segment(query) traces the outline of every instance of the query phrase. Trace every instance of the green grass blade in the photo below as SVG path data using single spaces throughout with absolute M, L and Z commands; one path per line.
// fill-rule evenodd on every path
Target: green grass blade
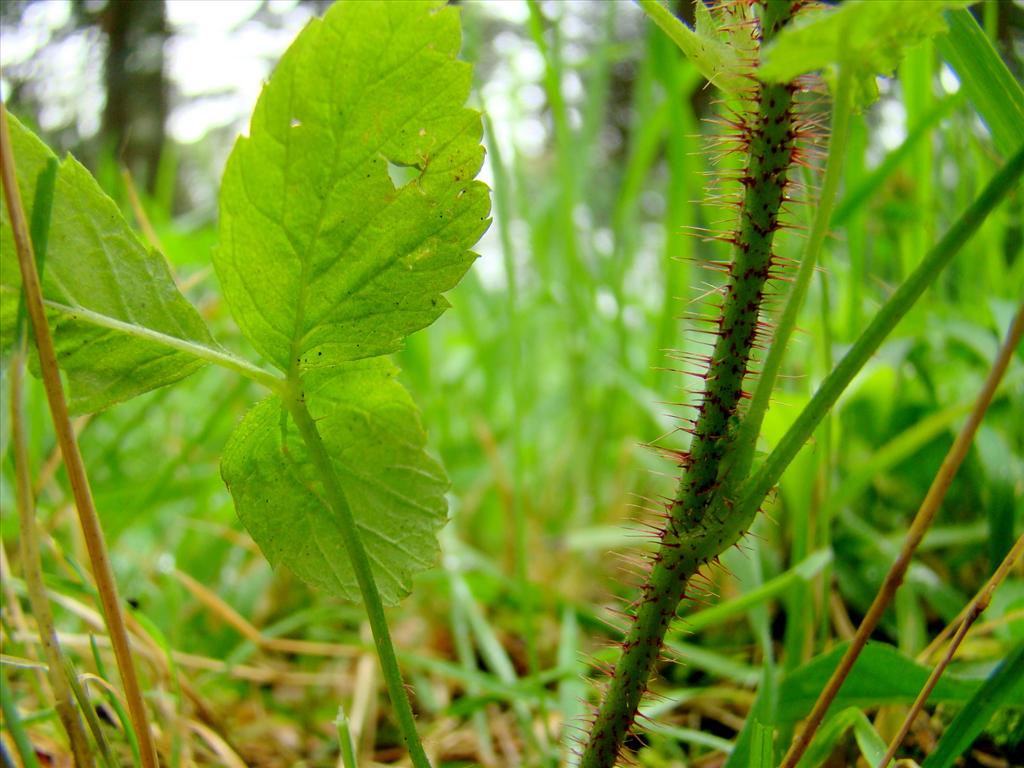
M 996 668 L 965 705 L 946 730 L 935 750 L 924 762 L 922 768 L 948 768 L 970 745 L 986 726 L 994 713 L 1004 703 L 1024 701 L 1024 642 L 1019 642 L 1002 663 Z
M 481 656 L 497 678 L 505 685 L 515 685 L 519 680 L 514 664 L 481 610 L 473 598 L 471 590 L 461 574 L 452 572 L 451 577 L 452 592 L 462 603 L 471 632 L 474 637 Z M 529 710 L 524 701 L 515 701 L 513 706 L 523 734 L 538 755 L 541 751 L 541 745 L 530 725 L 531 718 Z
M 644 11 L 676 44 L 698 68 L 703 76 L 712 83 L 727 92 L 732 93 L 741 91 L 750 84 L 737 72 L 740 68 L 739 57 L 736 51 L 728 46 L 723 41 L 706 34 L 692 30 L 657 0 L 638 0 L 639 5 Z
M 1003 62 L 982 29 L 967 9 L 947 10 L 945 17 L 949 27 L 949 33 L 936 39 L 938 50 L 956 73 L 966 94 L 990 130 L 996 145 L 1005 156 L 1010 156 L 1024 144 L 1024 89 Z
M 849 707 L 828 718 L 815 737 L 812 743 L 796 768 L 815 768 L 825 763 L 843 737 L 852 729 L 860 745 L 862 738 L 868 743 L 869 737 L 866 731 L 874 732 L 873 727 L 862 710 L 856 707 Z M 884 754 L 884 744 L 882 744 L 882 751 L 877 757 L 881 758 Z M 875 740 L 882 742 L 875 732 Z
M 13 688 L 5 679 L 0 687 L 0 706 L 3 712 L 5 729 L 9 732 L 23 764 L 27 768 L 39 768 L 39 763 L 34 749 L 22 722 L 22 718 L 15 703 Z
M 732 751 L 732 743 L 720 737 L 705 733 L 699 730 L 692 729 L 655 723 L 646 723 L 642 727 L 645 732 L 668 736 L 680 742 L 690 744 L 707 747 L 714 750 L 728 754 Z
M 897 466 L 901 462 L 916 454 L 934 440 L 948 432 L 952 424 L 971 409 L 972 402 L 955 404 L 925 417 L 880 447 L 867 459 L 849 472 L 841 484 L 824 503 L 825 513 L 832 517 L 847 504 L 853 501 L 867 488 L 876 477 Z
M 886 745 L 874 726 L 862 712 L 860 717 L 856 719 L 853 726 L 855 739 L 862 755 L 869 766 L 879 766 L 886 753 Z
M 687 618 L 685 622 L 686 633 L 696 632 L 722 622 L 728 618 L 745 612 L 750 609 L 785 593 L 792 585 L 802 582 L 807 583 L 832 561 L 832 551 L 820 550 L 778 576 L 735 598 L 703 610 Z
M 97 708 L 90 698 L 88 692 L 79 680 L 77 673 L 69 660 L 65 659 L 65 673 L 71 689 L 88 725 L 98 749 L 101 762 L 107 768 L 115 768 L 117 764 L 105 735 L 97 713 Z
M 338 737 L 342 763 L 345 768 L 358 768 L 358 764 L 356 759 L 353 740 L 349 725 L 349 720 L 345 712 L 343 707 L 339 706 L 338 713 L 335 722 Z
M 753 730 L 751 753 L 751 758 L 749 764 L 752 768 L 773 768 L 774 764 L 773 737 L 773 729 L 755 720 Z
M 1024 168 L 1024 149 L 1017 152 L 993 178 L 968 210 L 964 213 L 879 311 L 845 356 L 828 376 L 760 469 L 745 483 L 739 498 L 737 517 L 752 516 L 769 491 L 854 377 L 925 291 L 977 230 L 1000 201 L 1015 187 Z
M 450 589 L 451 595 L 450 620 L 452 635 L 459 664 L 468 675 L 477 675 L 475 650 L 472 643 L 468 622 L 467 600 L 471 599 L 466 590 L 459 590 L 455 584 L 451 583 Z M 488 764 L 492 764 L 496 761 L 485 713 L 479 710 L 472 713 L 471 719 L 481 755 Z M 447 554 L 442 560 L 450 574 L 449 579 L 453 583 L 457 573 L 457 556 Z M 479 696 L 480 687 L 471 682 L 466 685 L 467 694 L 472 697 Z M 442 535 L 443 542 L 451 542 L 454 536 L 453 527 L 449 526 Z
M 580 660 L 580 643 L 578 622 L 575 611 L 570 607 L 565 607 L 563 611 L 557 658 L 559 668 L 576 670 L 577 674 L 565 678 L 558 685 L 559 706 L 564 720 L 561 737 L 562 760 L 565 766 L 576 766 L 579 761 L 574 751 L 577 746 L 579 727 L 587 713 L 583 703 L 586 699 L 586 688 L 583 682 L 585 669 Z
M 882 162 L 862 180 L 848 190 L 833 211 L 830 223 L 832 229 L 841 227 L 879 191 L 900 165 L 914 150 L 923 139 L 930 135 L 932 129 L 963 100 L 959 95 L 953 95 L 939 101 L 914 126 L 908 133 L 906 139 L 894 150 L 886 155 Z
M 128 713 L 118 697 L 108 691 L 104 691 L 105 697 L 117 716 L 122 731 L 130 747 L 134 760 L 133 765 L 142 765 L 142 760 L 138 740 L 132 727 Z M 94 635 L 90 635 L 90 648 L 98 676 L 105 680 L 111 679 L 108 674 L 99 651 L 99 648 Z
M 929 669 L 900 653 L 894 646 L 874 642 L 868 644 L 857 660 L 849 676 L 829 709 L 840 709 L 845 706 L 868 707 L 913 701 L 928 678 Z M 779 721 L 795 722 L 805 717 L 814 705 L 820 692 L 833 673 L 848 645 L 844 642 L 827 653 L 820 655 L 785 678 L 780 686 Z M 947 675 L 940 679 L 933 693 L 934 701 L 965 702 L 974 695 L 978 687 L 977 681 Z

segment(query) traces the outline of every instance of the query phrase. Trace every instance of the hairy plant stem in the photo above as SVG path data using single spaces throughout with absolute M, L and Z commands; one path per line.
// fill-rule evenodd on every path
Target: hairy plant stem
M 379 592 L 358 527 L 315 422 L 307 407 L 297 382 L 291 378 L 281 395 L 283 404 L 294 422 L 323 485 L 327 501 L 343 534 L 346 550 L 353 567 L 373 636 L 383 676 L 401 733 L 415 768 L 431 768 L 416 729 L 414 715 L 401 675 Z
M 794 86 L 769 84 L 758 86 L 746 127 L 749 144 L 746 168 L 740 180 L 745 188 L 734 252 L 705 391 L 684 470 L 656 556 L 608 690 L 601 705 L 582 758 L 582 768 L 609 768 L 615 764 L 663 645 L 664 638 L 689 583 L 699 569 L 734 543 L 750 522 L 730 515 L 708 517 L 705 513 L 718 485 L 721 462 L 736 434 L 733 424 L 757 331 L 760 308 L 772 265 L 771 249 L 795 145 L 792 112 Z M 761 44 L 769 41 L 790 17 L 793 4 L 788 0 L 767 0 L 761 3 Z
M 790 337 L 795 329 L 797 317 L 805 299 L 828 231 L 846 152 L 850 120 L 853 110 L 853 74 L 849 66 L 842 66 L 833 100 L 831 127 L 825 169 L 811 230 L 803 250 L 796 279 L 772 339 L 772 343 L 762 369 L 748 410 L 741 426 L 735 451 L 730 462 L 730 483 L 741 483 L 749 474 L 757 441 L 769 404 L 770 397 L 781 368 Z
M 41 374 L 57 438 L 68 475 L 110 639 L 121 676 L 133 728 L 139 744 L 143 768 L 158 768 L 157 754 L 129 644 L 128 633 L 104 536 L 93 500 L 83 460 L 76 441 L 59 372 L 54 345 L 44 310 L 40 281 L 18 188 L 5 106 L 0 103 L 0 158 L 4 193 L 15 242 L 25 300 L 39 357 Z

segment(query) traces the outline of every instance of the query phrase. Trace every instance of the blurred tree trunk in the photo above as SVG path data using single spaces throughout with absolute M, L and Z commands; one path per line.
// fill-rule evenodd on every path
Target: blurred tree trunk
M 106 104 L 103 112 L 102 135 L 105 145 L 113 148 L 119 161 L 128 167 L 139 186 L 153 192 L 164 138 L 168 104 L 168 91 L 164 69 L 164 46 L 168 31 L 164 0 L 108 0 L 100 19 L 108 41 L 105 69 Z

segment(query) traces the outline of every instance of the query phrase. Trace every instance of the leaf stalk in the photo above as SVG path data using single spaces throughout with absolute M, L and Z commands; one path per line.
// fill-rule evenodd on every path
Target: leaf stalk
M 196 358 L 216 365 L 239 374 L 266 387 L 275 393 L 280 393 L 285 379 L 279 375 L 269 372 L 247 361 L 221 349 L 186 340 L 145 327 L 124 322 L 82 307 L 73 307 L 51 300 L 43 299 L 43 306 L 87 322 L 93 325 L 120 332 L 126 335 L 158 343 L 168 348 L 190 354 Z
M 298 384 L 291 379 L 282 395 L 282 401 L 298 430 L 323 485 L 327 500 L 342 532 L 347 553 L 352 565 L 370 625 L 383 676 L 400 730 L 415 768 L 432 768 L 416 730 L 415 720 L 408 695 L 402 678 L 380 595 L 356 521 L 315 422 L 310 413 Z

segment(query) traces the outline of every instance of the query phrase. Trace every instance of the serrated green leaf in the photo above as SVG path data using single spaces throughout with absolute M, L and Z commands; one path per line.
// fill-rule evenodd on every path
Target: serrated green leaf
M 347 599 L 375 599 L 362 594 L 349 556 L 360 559 L 358 542 L 347 541 L 338 522 L 352 513 L 383 601 L 394 604 L 409 591 L 411 575 L 435 563 L 438 547 L 435 534 L 446 518 L 444 472 L 427 454 L 417 412 L 387 360 L 370 360 L 397 349 L 406 335 L 431 323 L 448 305 L 441 294 L 456 284 L 476 256 L 469 251 L 489 224 L 489 190 L 474 178 L 483 160 L 481 115 L 463 106 L 470 89 L 470 67 L 456 58 L 462 40 L 457 9 L 429 2 L 339 2 L 302 32 L 283 57 L 257 103 L 248 137 L 239 140 L 228 162 L 221 192 L 220 246 L 213 259 L 228 302 L 242 330 L 256 348 L 287 375 L 286 402 L 275 396 L 263 401 L 241 422 L 222 460 L 222 471 L 241 519 L 272 563 L 284 563 L 308 583 Z M 396 189 L 389 167 L 414 168 L 413 178 Z M 315 425 L 296 430 L 296 409 L 308 408 Z M 329 459 L 311 456 L 307 448 L 322 439 Z
M 244 334 L 264 356 L 283 371 L 311 369 L 395 351 L 405 336 L 433 322 L 448 305 L 441 294 L 455 285 L 476 256 L 469 251 L 489 224 L 489 196 L 486 186 L 473 180 L 483 161 L 481 115 L 463 106 L 470 89 L 470 66 L 457 60 L 461 37 L 457 9 L 432 3 L 342 2 L 308 25 L 282 59 L 256 105 L 249 136 L 238 140 L 227 165 L 220 198 L 220 245 L 213 259 L 229 305 Z M 414 168 L 418 176 L 397 189 L 390 178 L 389 164 Z
M 396 378 L 397 369 L 384 358 L 342 364 L 340 368 L 307 375 L 304 396 L 320 431 L 359 529 L 384 603 L 394 604 L 409 591 L 413 574 L 434 564 L 438 550 L 436 535 L 446 518 L 446 479 L 440 466 L 424 452 L 425 437 L 415 405 Z M 221 473 L 235 501 L 238 516 L 272 564 L 284 563 L 307 583 L 349 600 L 361 597 L 342 536 L 303 443 L 290 419 L 283 422 L 279 397 L 270 396 L 250 411 L 232 436 L 222 458 Z
M 803 13 L 779 33 L 763 53 L 757 77 L 766 82 L 788 82 L 802 74 L 836 65 L 852 68 L 855 74 L 855 105 L 862 108 L 878 98 L 875 75 L 890 75 L 896 68 L 906 49 L 946 29 L 942 13 L 948 8 L 963 8 L 971 3 L 967 0 L 869 0 L 848 0 L 840 5 L 823 7 Z
M 68 377 L 69 405 L 73 412 L 92 412 L 186 377 L 206 364 L 203 360 L 181 348 L 192 346 L 217 349 L 202 319 L 176 287 L 163 257 L 145 248 L 114 204 L 82 165 L 69 156 L 59 163 L 54 187 L 42 288 L 60 367 Z M 55 155 L 31 132 L 11 116 L 9 121 L 19 189 L 25 207 L 31 207 L 41 175 L 57 161 Z M 0 339 L 5 348 L 12 342 L 21 285 L 9 217 L 4 206 L 0 216 Z

